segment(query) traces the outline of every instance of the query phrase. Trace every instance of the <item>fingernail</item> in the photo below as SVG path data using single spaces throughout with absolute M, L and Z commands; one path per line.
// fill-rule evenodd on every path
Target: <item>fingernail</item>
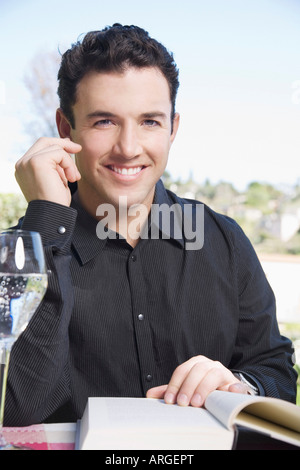
M 178 397 L 177 401 L 180 406 L 187 406 L 189 404 L 187 395 L 182 393 L 178 395 Z
M 202 405 L 202 399 L 199 393 L 195 393 L 192 398 L 191 401 L 192 406 L 197 407 L 203 406 Z
M 175 402 L 175 395 L 171 392 L 167 392 L 164 397 L 165 402 L 168 404 L 174 404 Z
M 246 388 L 244 384 L 239 383 L 235 383 L 237 384 L 234 384 L 235 389 L 236 389 L 241 392 L 241 393 L 245 391 Z

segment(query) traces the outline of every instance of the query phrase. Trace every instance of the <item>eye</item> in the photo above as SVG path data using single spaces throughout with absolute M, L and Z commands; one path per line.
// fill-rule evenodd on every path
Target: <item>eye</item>
M 109 127 L 112 123 L 113 122 L 109 119 L 104 119 L 100 120 L 96 122 L 95 122 L 94 126 L 99 127 Z
M 144 125 L 148 126 L 149 127 L 155 127 L 160 125 L 159 122 L 154 120 L 149 119 L 144 121 Z

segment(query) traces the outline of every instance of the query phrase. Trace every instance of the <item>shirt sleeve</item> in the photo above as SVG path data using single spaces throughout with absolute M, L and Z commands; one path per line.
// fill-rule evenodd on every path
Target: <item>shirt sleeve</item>
M 21 228 L 24 230 L 38 231 L 42 237 L 44 248 L 51 246 L 52 252 L 69 253 L 74 229 L 77 217 L 77 212 L 74 208 L 65 206 L 48 201 L 40 201 L 36 200 L 29 203 L 25 216 L 21 223 L 22 224 Z
M 25 215 L 18 227 L 27 230 L 40 232 L 43 242 L 48 271 L 48 288 L 44 298 L 26 329 L 13 346 L 11 354 L 6 397 L 4 424 L 8 426 L 24 426 L 42 422 L 70 398 L 69 381 L 68 358 L 69 345 L 68 340 L 68 329 L 73 307 L 73 293 L 69 271 L 71 242 L 77 216 L 77 211 L 72 208 L 46 201 L 32 201 L 29 205 Z
M 237 283 L 240 316 L 235 349 L 232 360 L 231 369 L 244 374 L 257 384 L 260 394 L 279 398 L 294 402 L 296 398 L 296 372 L 294 368 L 294 350 L 291 341 L 280 334 L 276 314 L 276 302 L 274 294 L 251 243 L 239 227 L 237 231 L 236 249 Z

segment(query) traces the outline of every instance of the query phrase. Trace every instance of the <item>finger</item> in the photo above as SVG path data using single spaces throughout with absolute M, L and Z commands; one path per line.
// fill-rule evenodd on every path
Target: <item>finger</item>
M 59 168 L 63 170 L 65 177 L 67 181 L 74 182 L 80 179 L 82 177 L 81 176 L 74 161 L 69 154 L 63 151 L 59 154 L 56 154 L 57 159 L 56 162 L 56 168 Z
M 201 384 L 206 385 L 206 381 L 210 379 L 210 375 L 216 373 L 213 371 L 217 371 L 215 379 L 217 379 L 211 383 L 214 388 L 214 383 L 223 385 L 223 383 L 227 384 L 228 379 L 234 379 L 234 378 L 230 371 L 217 361 L 214 361 L 204 358 L 200 361 L 195 363 L 183 382 L 177 396 L 177 403 L 182 406 L 186 406 L 190 404 L 197 407 L 203 405 L 204 400 L 200 392 Z M 218 376 L 222 377 L 221 381 L 219 380 Z M 209 386 L 209 381 L 207 385 Z
M 38 171 L 44 172 L 45 168 L 45 162 L 58 172 L 62 180 L 66 180 L 72 182 L 79 180 L 81 176 L 74 161 L 68 152 L 64 150 L 61 145 L 54 144 L 44 148 L 33 154 L 25 156 L 23 160 L 22 159 L 16 164 L 16 168 L 21 165 L 25 165 L 29 164 L 33 167 Z M 63 171 L 63 172 L 57 169 L 60 167 Z
M 247 385 L 240 382 L 233 384 L 229 386 L 228 391 L 232 392 L 233 393 L 238 393 L 247 394 L 249 393 L 249 389 Z
M 164 395 L 167 388 L 167 385 L 161 385 L 163 386 L 154 387 L 148 390 L 146 394 L 146 397 L 149 398 L 155 398 L 160 399 L 164 398 Z
M 39 139 L 38 139 L 33 146 L 29 149 L 25 155 L 26 156 L 32 156 L 54 145 L 57 145 L 62 148 L 69 153 L 77 153 L 82 149 L 81 145 L 76 143 L 72 141 L 68 138 L 60 139 L 62 138 L 51 138 L 43 137 Z
M 56 170 L 57 171 L 65 187 L 68 187 L 68 179 L 66 177 L 65 172 L 62 167 L 61 168 L 58 164 Z
M 203 379 L 206 375 L 208 370 L 211 366 L 211 361 L 206 362 L 196 363 L 190 370 L 182 383 L 177 395 L 177 403 L 181 406 L 188 406 L 191 402 L 192 397 L 193 399 L 193 406 L 202 406 L 202 399 L 200 395 L 196 394 L 196 390 L 199 385 Z
M 194 365 L 198 363 L 199 365 L 203 366 L 207 362 L 211 362 L 207 358 L 200 356 L 194 357 L 177 367 L 174 372 L 171 378 L 169 383 L 164 397 L 166 402 L 171 404 L 176 403 L 178 395 L 183 383 L 184 383 Z M 185 401 L 185 397 L 181 397 L 181 402 Z
M 190 404 L 193 406 L 203 406 L 207 397 L 211 392 L 219 389 L 220 390 L 228 391 L 230 386 L 237 382 L 237 380 L 229 370 L 223 367 L 216 366 L 207 371 L 207 372 L 199 384 L 196 388 L 192 397 L 191 396 Z

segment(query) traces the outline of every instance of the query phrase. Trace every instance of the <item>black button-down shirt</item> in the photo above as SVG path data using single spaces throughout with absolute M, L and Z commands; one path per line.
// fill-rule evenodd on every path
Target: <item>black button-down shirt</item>
M 181 225 L 182 219 L 176 213 L 169 237 L 163 233 L 162 224 L 159 238 L 143 237 L 133 249 L 125 240 L 110 233 L 110 237 L 99 239 L 96 235 L 97 221 L 81 208 L 75 196 L 70 208 L 43 201 L 32 201 L 21 224 L 23 229 L 39 231 L 42 235 L 49 267 L 49 287 L 45 298 L 24 334 L 19 338 L 12 352 L 6 407 L 6 425 L 25 425 L 43 421 L 73 421 L 82 416 L 88 396 L 144 396 L 149 388 L 168 383 L 175 368 L 195 355 L 203 355 L 220 362 L 233 371 L 241 371 L 254 380 L 262 393 L 294 401 L 296 381 L 291 358 L 293 352 L 290 342 L 279 334 L 276 319 L 274 296 L 251 244 L 234 221 L 204 206 L 204 245 L 196 250 L 186 249 L 186 236 L 175 236 L 176 224 Z M 199 202 L 182 200 L 168 191 L 160 181 L 156 187 L 155 204 L 180 205 L 191 204 L 194 211 Z

